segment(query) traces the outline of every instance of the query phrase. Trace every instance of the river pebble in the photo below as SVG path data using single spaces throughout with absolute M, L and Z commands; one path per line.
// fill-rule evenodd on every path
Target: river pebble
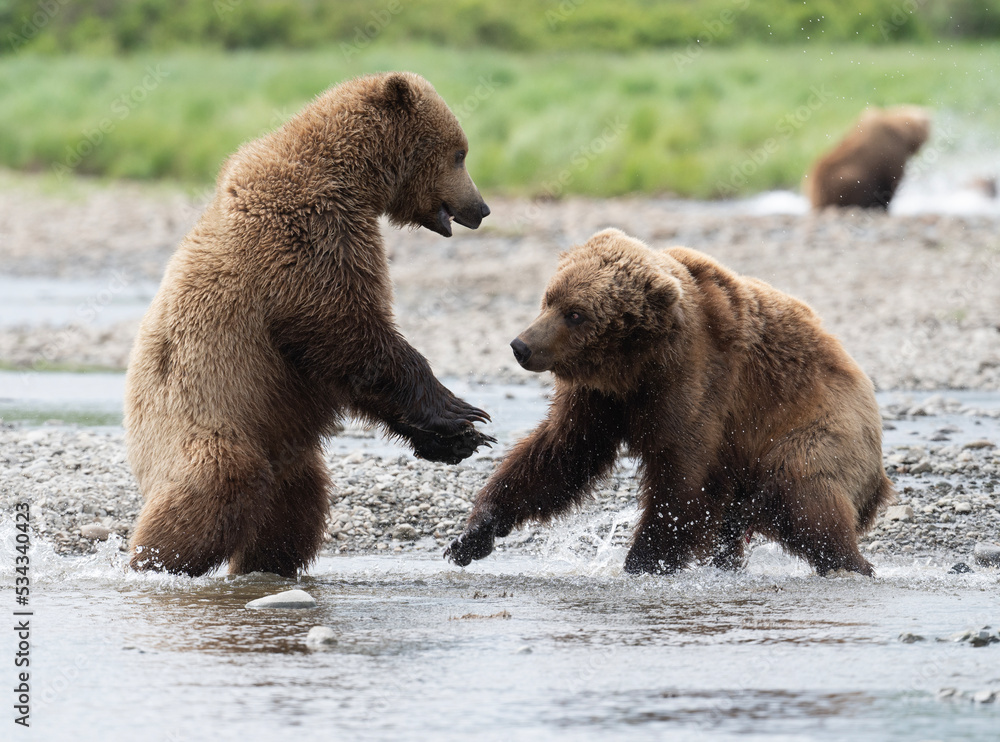
M 317 606 L 317 602 L 313 597 L 303 590 L 296 589 L 270 595 L 248 602 L 245 607 L 249 609 L 302 609 L 313 608 Z
M 332 628 L 325 626 L 314 626 L 308 632 L 305 642 L 307 647 L 312 650 L 322 650 L 334 647 L 338 642 L 337 636 Z

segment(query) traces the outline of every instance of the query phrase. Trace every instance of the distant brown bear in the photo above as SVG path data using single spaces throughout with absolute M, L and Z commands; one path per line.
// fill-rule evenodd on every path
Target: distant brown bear
M 819 159 L 804 182 L 804 189 L 814 209 L 820 209 L 827 206 L 856 206 L 867 208 L 887 209 L 901 180 L 906 163 L 929 138 L 930 118 L 927 110 L 914 106 L 900 106 L 887 109 L 871 109 L 865 112 L 844 139 L 832 150 Z
M 871 575 L 872 567 L 858 552 L 857 538 L 895 494 L 882 466 L 880 416 L 870 381 L 807 305 L 757 280 L 738 276 L 703 254 L 679 247 L 657 252 L 611 228 L 564 254 L 545 292 L 540 316 L 511 344 L 518 362 L 532 372 L 552 371 L 557 385 L 547 417 L 529 437 L 519 442 L 478 495 L 464 533 L 452 543 L 445 555 L 462 567 L 491 553 L 495 539 L 528 520 L 544 521 L 576 504 L 597 480 L 608 473 L 622 448 L 640 461 L 642 514 L 624 567 L 627 572 L 668 573 L 706 556 L 725 569 L 742 565 L 745 539 L 753 531 L 780 542 L 788 551 L 806 558 L 821 574 L 841 568 Z
M 427 81 L 407 72 L 358 78 L 328 90 L 278 131 L 243 146 L 221 170 L 215 198 L 170 261 L 160 288 L 142 324 L 128 369 L 125 417 L 130 462 L 146 500 L 132 538 L 132 567 L 199 575 L 228 561 L 231 574 L 265 571 L 292 577 L 314 557 L 322 542 L 329 506 L 328 479 L 320 444 L 346 412 L 362 416 L 412 444 L 418 457 L 456 464 L 488 440 L 472 424 L 489 419 L 486 413 L 458 399 L 435 379 L 426 360 L 402 338 L 393 319 L 391 281 L 377 219 L 384 214 L 397 225 L 420 225 L 450 237 L 452 219 L 474 230 L 489 211 L 464 166 L 468 143 L 456 118 Z

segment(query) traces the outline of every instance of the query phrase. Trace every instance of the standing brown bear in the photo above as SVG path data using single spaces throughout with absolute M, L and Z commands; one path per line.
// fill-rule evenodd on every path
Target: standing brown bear
M 803 185 L 813 207 L 819 209 L 828 206 L 855 207 L 887 209 L 901 180 L 906 163 L 925 143 L 929 135 L 930 119 L 926 110 L 915 106 L 900 106 L 887 109 L 871 109 L 865 112 L 845 138 L 833 149 L 818 160 Z
M 494 538 L 529 520 L 545 521 L 579 501 L 597 480 L 608 473 L 622 448 L 640 461 L 642 514 L 625 565 L 626 572 L 668 573 L 709 555 L 719 567 L 736 568 L 742 564 L 745 537 L 756 531 L 808 560 L 821 574 L 841 568 L 871 575 L 872 567 L 859 553 L 856 540 L 895 493 L 882 465 L 880 416 L 870 381 L 807 305 L 755 279 L 738 276 L 699 252 L 683 248 L 655 251 L 611 228 L 564 254 L 543 298 L 541 315 L 511 344 L 518 362 L 532 372 L 552 371 L 557 385 L 547 417 L 529 437 L 519 442 L 478 495 L 465 531 L 445 554 L 462 567 L 492 552 Z
M 132 538 L 132 567 L 200 575 L 228 561 L 231 574 L 266 571 L 292 577 L 315 556 L 322 542 L 328 510 L 328 480 L 320 444 L 347 412 L 366 418 L 411 443 L 418 457 L 455 464 L 490 439 L 473 428 L 488 415 L 456 397 L 436 380 L 426 360 L 403 339 L 394 322 L 388 265 L 377 220 L 382 214 L 398 225 L 420 225 L 450 237 L 452 219 L 474 230 L 489 211 L 464 166 L 468 142 L 455 116 L 427 81 L 411 73 L 394 73 L 358 78 L 330 89 L 277 131 L 243 147 L 222 167 L 214 200 L 171 259 L 160 288 L 140 328 L 127 374 L 125 421 L 130 462 L 146 500 Z

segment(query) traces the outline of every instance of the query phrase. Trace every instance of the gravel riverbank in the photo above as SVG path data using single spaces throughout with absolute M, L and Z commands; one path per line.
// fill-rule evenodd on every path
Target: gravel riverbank
M 450 241 L 425 231 L 384 230 L 396 289 L 397 316 L 405 334 L 429 359 L 438 374 L 482 381 L 539 384 L 539 379 L 516 367 L 507 343 L 534 317 L 540 295 L 560 252 L 605 226 L 618 226 L 656 246 L 683 244 L 708 252 L 735 270 L 759 277 L 811 303 L 881 389 L 1000 389 L 1000 223 L 988 217 L 846 213 L 753 216 L 735 206 L 692 204 L 664 198 L 542 201 L 490 198 L 493 214 L 477 233 L 459 229 Z M 204 198 L 140 186 L 74 186 L 54 194 L 22 176 L 0 175 L 0 279 L 14 281 L 26 277 L 94 280 L 107 287 L 94 295 L 87 321 L 8 323 L 0 315 L 0 364 L 21 368 L 61 366 L 123 368 L 139 317 L 102 324 L 101 312 L 122 282 L 157 281 L 172 250 L 199 215 Z M 1000 439 L 954 442 L 944 422 L 937 430 L 932 420 L 957 413 L 970 425 L 995 419 L 983 411 L 943 403 L 925 410 L 889 405 L 882 410 L 888 428 L 921 418 L 927 431 L 911 443 L 886 445 L 886 466 L 901 492 L 898 507 L 882 518 L 863 546 L 872 555 L 930 556 L 972 564 L 973 545 L 1000 539 Z M 5 520 L 18 500 L 31 501 L 35 532 L 62 553 L 86 553 L 108 533 L 127 539 L 141 502 L 126 461 L 121 431 L 49 425 L 31 428 L 0 424 L 0 506 Z M 442 549 L 460 530 L 476 493 L 512 440 L 501 440 L 501 446 L 453 468 L 419 461 L 404 452 L 381 456 L 352 452 L 327 454 L 334 480 L 327 548 L 336 551 Z M 635 508 L 635 486 L 630 469 L 623 466 L 582 510 L 554 528 L 529 528 L 515 533 L 498 547 L 589 552 L 627 544 Z M 369 435 L 349 427 L 347 437 Z
M 968 432 L 985 421 L 997 430 L 997 413 L 941 404 L 938 412 L 892 405 L 882 409 L 887 426 L 919 419 L 928 434 L 909 444 L 887 446 L 885 453 L 887 469 L 901 492 L 898 504 L 882 515 L 862 546 L 871 558 L 893 556 L 938 559 L 946 567 L 960 561 L 980 570 L 972 555 L 976 544 L 997 541 L 1000 533 L 1000 452 L 991 438 L 952 442 L 949 432 L 960 426 L 941 426 L 935 421 L 946 412 L 962 415 Z M 59 553 L 88 553 L 111 534 L 121 537 L 123 548 L 142 503 L 126 461 L 123 436 L 120 430 L 68 428 L 56 425 L 28 429 L 7 425 L 0 429 L 0 512 L 10 515 L 17 500 L 32 503 L 32 523 L 38 538 L 50 542 Z M 334 485 L 326 548 L 332 552 L 442 550 L 461 530 L 473 498 L 513 440 L 453 467 L 417 460 L 401 449 L 398 454 L 376 455 L 358 452 L 326 454 Z M 619 548 L 623 558 L 636 515 L 636 485 L 631 465 L 625 464 L 576 512 L 552 526 L 528 526 L 499 541 L 498 549 L 523 549 L 547 555 L 566 553 L 589 557 L 606 548 Z M 350 426 L 343 435 L 353 438 L 371 434 Z
M 534 317 L 540 297 L 560 252 L 606 226 L 618 226 L 656 246 L 682 244 L 706 251 L 736 271 L 761 278 L 811 304 L 881 389 L 1000 388 L 1000 220 L 984 216 L 898 216 L 860 212 L 757 216 L 741 213 L 739 205 L 700 204 L 664 198 L 580 199 L 541 202 L 491 197 L 492 214 L 476 232 L 459 228 L 450 240 L 426 231 L 384 229 L 396 290 L 397 315 L 402 329 L 440 375 L 512 380 L 525 378 L 509 353 L 508 342 Z M 101 308 L 115 299 L 115 288 L 123 282 L 158 281 L 171 252 L 198 217 L 204 199 L 136 185 L 76 187 L 69 194 L 49 195 L 34 180 L 0 178 L 0 277 L 45 276 L 98 281 L 85 322 L 71 312 L 65 327 L 55 323 L 10 325 L 0 315 L 0 363 L 16 367 L 77 366 L 123 368 L 143 307 L 137 306 L 134 318 L 104 324 Z

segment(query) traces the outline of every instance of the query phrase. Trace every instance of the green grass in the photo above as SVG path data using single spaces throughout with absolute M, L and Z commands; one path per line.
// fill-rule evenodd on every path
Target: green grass
M 490 48 L 518 51 L 587 50 L 630 52 L 643 49 L 684 46 L 693 40 L 720 45 L 745 43 L 878 43 L 953 38 L 1000 38 L 1000 13 L 983 0 L 773 0 L 509 0 L 345 0 L 318 2 L 289 0 L 0 0 L 0 55 L 30 50 L 54 53 L 88 51 L 135 52 L 183 47 L 229 49 L 293 49 L 314 48 L 376 35 L 392 44 L 418 42 L 471 49 Z
M 579 193 L 604 196 L 635 192 L 670 192 L 703 198 L 796 185 L 810 161 L 837 138 L 865 106 L 916 103 L 947 112 L 950 118 L 984 131 L 1000 130 L 1000 89 L 993 81 L 1000 64 L 1000 44 L 906 46 L 712 47 L 690 57 L 682 48 L 624 55 L 574 52 L 541 54 L 382 44 L 348 57 L 337 47 L 303 52 L 269 51 L 227 53 L 181 51 L 120 57 L 18 55 L 0 59 L 0 165 L 22 170 L 144 179 L 169 179 L 197 185 L 211 183 L 222 160 L 241 143 L 279 125 L 328 85 L 355 75 L 378 70 L 411 69 L 429 78 L 459 115 L 471 142 L 469 168 L 480 187 L 492 191 L 537 194 Z

